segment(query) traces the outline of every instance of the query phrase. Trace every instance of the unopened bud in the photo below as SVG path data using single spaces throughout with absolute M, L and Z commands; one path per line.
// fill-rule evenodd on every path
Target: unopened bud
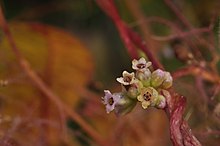
M 135 106 L 137 102 L 136 100 L 133 100 L 127 97 L 128 96 L 123 96 L 115 106 L 115 114 L 119 116 L 120 115 L 124 115 L 132 111 Z

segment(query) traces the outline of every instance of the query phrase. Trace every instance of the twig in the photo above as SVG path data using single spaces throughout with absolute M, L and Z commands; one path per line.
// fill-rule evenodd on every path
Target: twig
M 113 3 L 112 0 L 103 1 L 101 0 L 96 0 L 97 4 L 101 7 L 99 8 L 103 8 L 103 11 L 107 13 L 106 14 L 115 22 L 115 24 L 117 27 L 121 37 L 124 42 L 125 46 L 126 47 L 128 52 L 131 57 L 131 58 L 135 59 L 133 58 L 138 58 L 138 55 L 134 45 L 130 39 L 127 34 L 127 30 L 125 25 L 121 20 L 116 9 L 112 3 Z
M 126 0 L 125 2 L 129 9 L 131 13 L 134 17 L 137 20 L 148 21 L 145 17 L 143 13 L 140 8 L 139 3 L 136 1 L 130 0 Z M 156 48 L 155 44 L 156 45 L 158 45 L 154 42 L 155 41 L 151 39 L 150 35 L 151 35 L 149 27 L 150 26 L 146 23 L 140 23 L 140 30 L 143 35 L 145 41 L 149 48 L 151 48 L 151 50 L 155 50 Z
M 183 32 L 177 25 L 170 21 L 166 19 L 160 17 L 154 16 L 150 16 L 152 17 L 148 17 L 148 19 L 144 18 L 142 21 L 142 19 L 137 21 L 134 23 L 130 23 L 129 26 L 132 27 L 136 26 L 137 25 L 148 25 L 145 23 L 150 23 L 155 22 L 163 24 L 171 28 L 171 30 L 172 30 L 178 34 L 171 34 L 167 36 L 159 36 L 151 35 L 151 37 L 153 40 L 160 41 L 169 41 L 174 39 L 187 37 L 190 36 L 197 34 L 208 33 L 210 33 L 211 28 L 210 27 L 198 28 L 194 28 L 189 31 Z M 213 49 L 212 46 L 209 45 L 209 48 L 210 46 L 212 50 Z M 205 42 L 203 41 L 202 41 L 203 43 Z
M 189 75 L 200 76 L 204 79 L 214 83 L 219 83 L 220 81 L 219 77 L 214 75 L 203 68 L 200 67 L 195 65 L 190 65 L 192 66 L 189 66 L 179 69 L 172 73 L 172 77 L 175 79 L 176 79 L 183 76 Z
M 149 48 L 148 48 L 146 44 L 137 33 L 136 33 L 130 29 L 128 29 L 129 34 L 128 32 L 128 34 L 133 42 L 134 44 L 135 42 L 136 46 L 140 48 L 147 56 L 152 63 L 152 64 L 154 68 L 155 69 L 159 69 L 157 68 L 164 69 L 164 67 L 163 66 L 153 54 Z
M 166 36 L 152 36 L 152 39 L 159 41 L 168 41 L 176 39 L 179 39 L 192 36 L 192 34 L 197 34 L 208 33 L 211 31 L 207 28 L 199 28 L 197 29 L 193 29 L 187 32 L 182 32 L 178 34 L 173 34 Z
M 191 39 L 184 38 L 184 39 L 192 48 L 196 56 L 200 58 L 201 60 L 203 57 L 197 46 L 195 42 L 197 41 L 198 42 L 205 45 L 209 48 L 211 54 L 215 56 L 217 56 L 213 53 L 214 47 L 215 46 L 203 38 L 202 38 L 198 36 L 194 34 L 196 33 L 192 33 L 192 35 L 195 37 L 195 41 L 189 40 Z M 194 29 L 192 25 L 190 23 L 177 7 L 175 5 L 171 0 L 164 0 L 164 1 L 166 4 L 174 13 L 180 21 L 184 24 L 186 28 L 190 31 Z M 210 34 L 212 34 L 211 29 L 212 31 L 212 25 L 210 25 L 208 29 Z
M 202 97 L 204 104 L 203 102 L 204 106 L 204 110 L 206 110 L 207 106 L 206 106 L 209 100 L 210 100 L 208 96 L 205 91 L 206 91 L 204 86 L 203 79 L 201 76 L 196 76 L 195 79 L 196 79 L 195 83 L 196 81 L 196 86 L 199 91 L 201 95 L 201 99 Z
M 139 20 L 129 24 L 130 27 L 134 27 L 134 26 L 142 24 L 143 25 L 145 25 L 145 23 L 151 23 L 155 22 L 163 24 L 173 29 L 173 30 L 179 32 L 177 31 L 181 31 L 180 30 L 176 24 L 168 20 L 161 17 L 155 16 L 151 16 L 146 19 L 145 17 L 144 20 Z
M 11 47 L 17 59 L 20 66 L 23 70 L 24 72 L 33 84 L 41 91 L 45 94 L 47 98 L 48 98 L 57 105 L 57 107 L 61 109 L 69 116 L 81 126 L 99 145 L 106 145 L 103 140 L 101 136 L 89 125 L 74 111 L 62 102 L 58 96 L 56 96 L 42 80 L 31 68 L 26 60 L 24 59 L 16 45 L 8 26 L 2 11 L 2 9 L 0 6 L 0 26 L 3 30 L 9 42 L 9 44 Z
M 96 0 L 97 3 L 108 16 L 112 19 L 116 26 L 125 45 L 128 51 L 131 58 L 138 58 L 138 56 L 137 51 L 135 47 L 137 47 L 143 51 L 148 57 L 150 61 L 151 61 L 154 68 L 155 69 L 159 68 L 163 68 L 162 64 L 158 61 L 158 60 L 152 53 L 145 42 L 140 38 L 138 34 L 131 30 L 121 19 L 113 2 L 113 0 Z
M 216 84 L 218 85 L 215 85 L 213 93 L 210 99 L 213 101 L 216 97 L 217 95 L 220 91 L 220 84 Z
M 192 28 L 192 26 L 180 11 L 171 1 L 172 0 L 164 0 L 164 1 L 169 8 L 170 6 L 170 8 L 182 22 L 184 25 L 190 29 Z

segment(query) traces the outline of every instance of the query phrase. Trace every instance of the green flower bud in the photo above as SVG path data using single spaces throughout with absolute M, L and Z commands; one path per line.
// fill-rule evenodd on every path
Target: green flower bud
M 162 69 L 158 69 L 156 70 L 152 73 L 151 80 L 151 85 L 154 87 L 158 87 L 163 83 L 164 79 L 164 71 L 160 70 Z
M 123 94 L 127 95 L 128 97 L 132 99 L 136 99 L 140 92 L 140 90 L 143 86 L 143 84 L 138 80 L 135 81 L 137 82 L 131 85 L 128 85 L 126 86 L 122 84 L 121 87 L 122 85 L 122 90 Z
M 129 98 L 125 95 L 122 96 L 124 97 L 120 99 L 115 106 L 115 110 L 114 108 L 115 114 L 119 116 L 120 115 L 124 115 L 132 111 L 135 106 L 137 102 L 136 100 L 133 100 Z
M 130 86 L 128 89 L 127 94 L 130 98 L 135 99 L 136 99 L 136 98 L 139 93 L 138 88 L 135 86 Z
M 163 71 L 160 69 L 158 69 L 154 71 L 151 76 L 151 85 L 156 88 L 160 87 L 166 89 L 170 88 L 172 86 L 172 82 L 173 80 L 169 72 Z
M 173 79 L 169 72 L 165 72 L 165 78 L 164 76 L 165 79 L 162 84 L 162 88 L 167 89 L 171 87 L 173 82 Z
M 156 107 L 160 109 L 161 109 L 165 108 L 166 104 L 166 100 L 164 96 L 160 95 L 157 97 L 157 99 L 155 104 L 155 108 Z
M 151 86 L 150 85 L 150 83 L 151 73 L 149 69 L 144 70 L 146 71 L 137 71 L 136 74 L 136 78 L 140 80 L 145 87 Z

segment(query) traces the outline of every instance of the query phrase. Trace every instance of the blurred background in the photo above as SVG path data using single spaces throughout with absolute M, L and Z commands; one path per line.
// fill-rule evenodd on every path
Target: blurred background
M 79 114 L 84 121 L 95 131 L 106 139 L 105 143 L 122 146 L 165 146 L 172 145 L 169 139 L 169 122 L 164 111 L 155 109 L 143 110 L 139 104 L 135 108 L 130 114 L 118 118 L 112 113 L 107 115 L 101 101 L 104 89 L 109 89 L 116 92 L 120 91 L 120 85 L 117 84 L 115 79 L 120 76 L 123 70 L 131 71 L 131 60 L 116 28 L 112 21 L 98 6 L 94 0 L 1 0 L 1 5 L 14 39 L 18 48 L 37 74 L 45 83 L 61 100 L 66 106 Z M 193 132 L 203 145 L 218 145 L 220 141 L 220 116 L 219 73 L 220 69 L 219 54 L 219 39 L 220 25 L 219 14 L 220 4 L 218 0 L 188 0 L 182 1 L 156 0 L 116 0 L 115 3 L 122 18 L 132 29 L 139 33 L 151 48 L 153 52 L 164 66 L 166 70 L 176 75 L 174 82 L 174 87 L 177 92 L 187 97 L 187 106 L 184 117 L 192 128 Z M 76 146 L 99 145 L 82 127 L 80 123 L 69 117 L 44 95 L 40 90 L 36 88 L 19 66 L 5 35 L 1 29 L 0 34 L 0 144 L 4 146 Z M 189 67 L 189 73 L 183 76 L 178 74 L 180 69 Z

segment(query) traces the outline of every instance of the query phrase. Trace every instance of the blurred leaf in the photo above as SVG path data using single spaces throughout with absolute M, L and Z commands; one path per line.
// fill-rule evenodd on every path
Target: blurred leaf
M 72 107 L 76 106 L 80 99 L 81 94 L 83 90 L 92 76 L 94 67 L 92 58 L 89 52 L 77 38 L 62 30 L 51 26 L 37 23 L 31 23 L 11 22 L 10 27 L 11 31 L 18 47 L 26 59 L 30 62 L 31 66 L 52 90 L 61 97 L 63 101 Z M 0 79 L 9 79 L 9 85 L 4 88 L 0 88 L 0 92 L 2 97 L 1 104 L 1 109 L 7 115 L 11 116 L 20 115 L 26 117 L 28 116 L 33 117 L 54 119 L 56 123 L 59 118 L 59 112 L 56 106 L 50 104 L 41 92 L 35 89 L 27 79 L 23 71 L 19 67 L 16 59 L 8 44 L 8 41 L 3 37 L 0 46 Z M 60 132 L 58 127 L 52 129 L 59 130 L 51 133 L 54 135 L 60 136 Z M 53 137 L 53 139 L 57 139 L 57 137 Z M 40 117 L 45 114 L 46 116 Z
M 77 100 L 79 94 L 78 90 L 85 86 L 88 81 L 91 77 L 93 68 L 93 63 L 92 58 L 88 50 L 82 45 L 80 41 L 69 34 L 61 30 L 54 27 L 49 26 L 35 23 L 21 23 L 13 22 L 10 26 L 17 45 L 34 69 L 51 87 L 58 94 L 71 105 L 74 105 Z M 3 49 L 0 54 L 4 54 L 3 64 L 9 63 L 7 64 L 11 65 L 0 70 L 6 75 L 15 73 L 10 71 L 17 69 L 17 64 L 14 64 L 15 62 L 14 56 L 8 47 L 7 41 L 3 40 L 0 47 Z

